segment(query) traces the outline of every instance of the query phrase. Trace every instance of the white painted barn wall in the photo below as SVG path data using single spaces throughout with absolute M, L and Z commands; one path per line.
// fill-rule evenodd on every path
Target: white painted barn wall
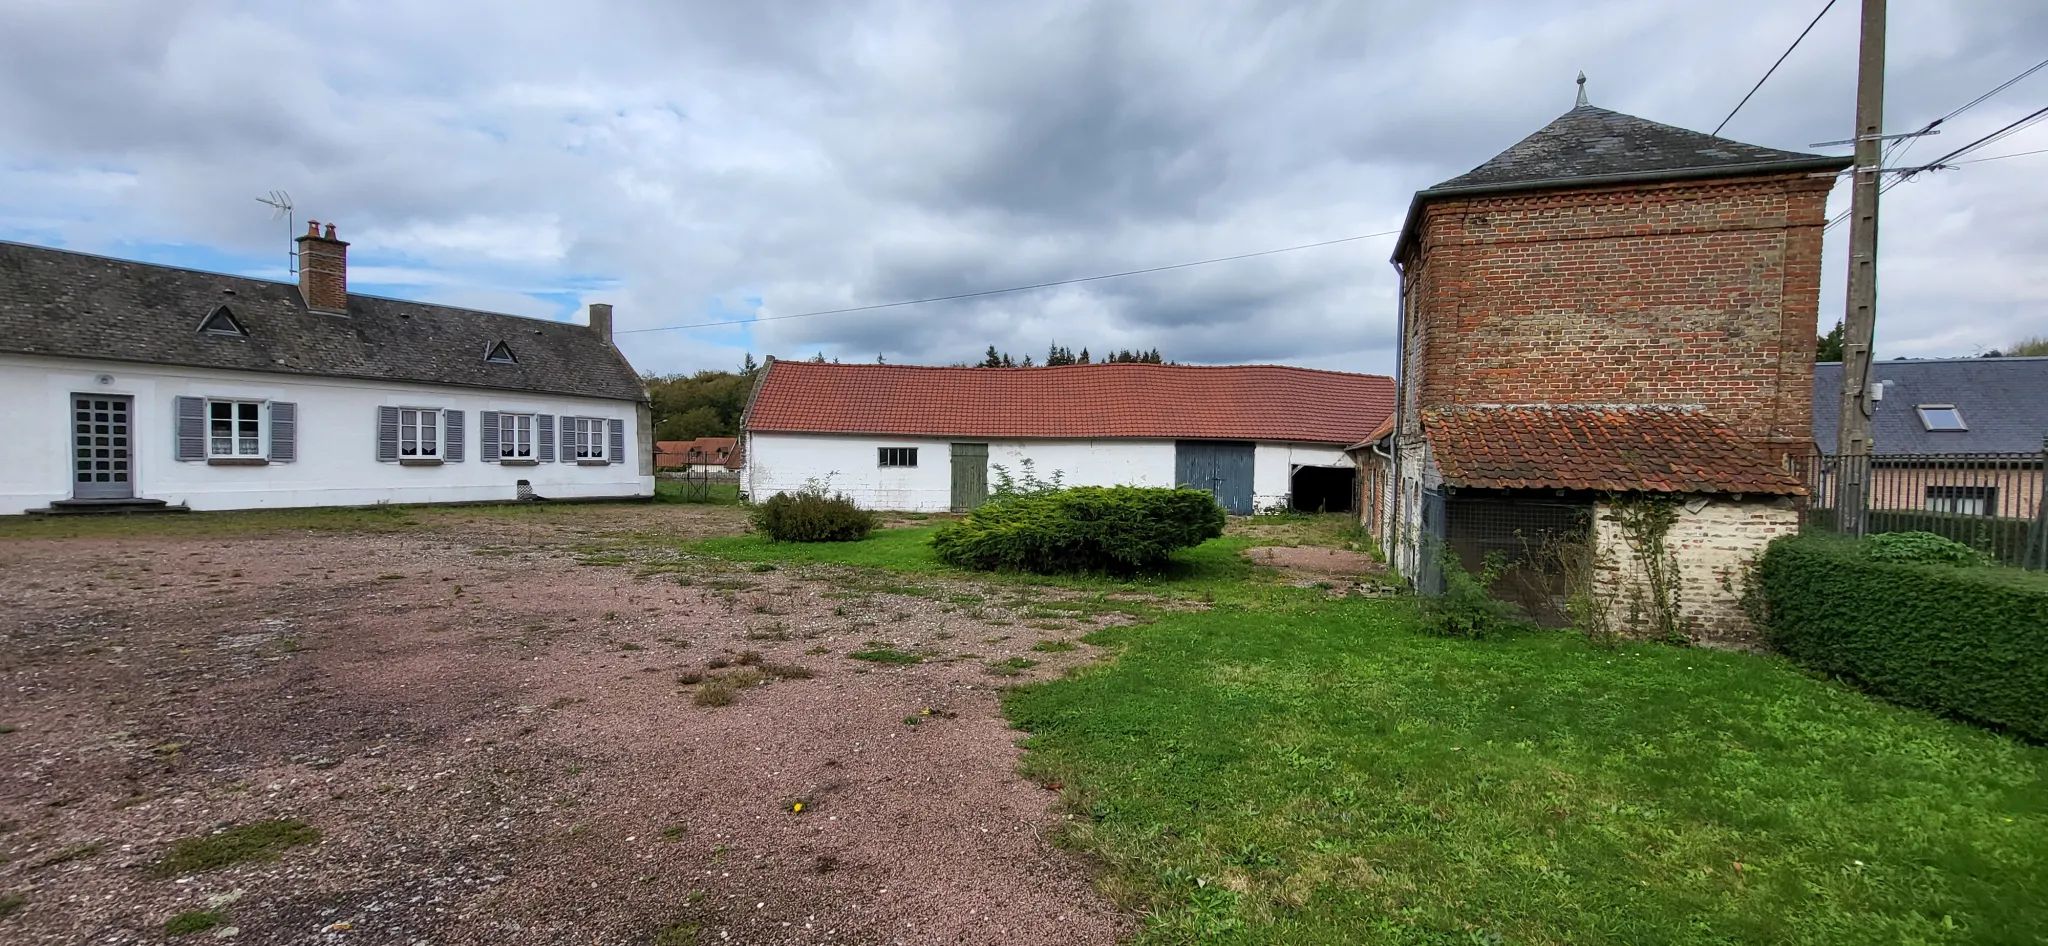
M 808 480 L 829 478 L 831 487 L 866 508 L 939 513 L 951 509 L 951 439 L 758 432 L 749 435 L 744 483 L 748 495 L 757 499 L 802 488 Z M 1167 487 L 1175 485 L 1175 441 L 1114 438 L 1087 440 L 960 440 L 988 443 L 990 467 L 1001 465 L 1021 477 L 1025 458 L 1032 460 L 1036 475 L 1047 480 L 1057 470 L 1067 486 L 1102 486 L 1123 485 Z M 1319 445 L 1260 443 L 1254 449 L 1254 492 L 1259 507 L 1281 504 L 1291 491 L 1291 476 L 1296 465 L 1352 466 L 1342 448 Z M 885 447 L 914 447 L 920 449 L 917 468 L 880 468 L 878 449 Z
M 132 396 L 133 479 L 136 497 L 185 504 L 196 510 L 509 500 L 517 497 L 516 480 L 529 480 L 535 493 L 546 498 L 643 497 L 653 495 L 653 476 L 641 474 L 644 443 L 637 406 L 633 402 L 428 385 L 359 381 L 68 359 L 0 356 L 0 421 L 12 435 L 0 469 L 0 514 L 17 514 L 71 497 L 70 397 L 75 393 Z M 297 461 L 259 466 L 217 466 L 175 459 L 174 399 L 179 396 L 249 398 L 297 403 Z M 560 462 L 508 467 L 479 460 L 480 412 L 488 410 L 615 418 L 625 422 L 627 454 L 625 463 L 589 466 Z M 465 461 L 410 468 L 376 460 L 377 408 L 383 405 L 465 410 Z

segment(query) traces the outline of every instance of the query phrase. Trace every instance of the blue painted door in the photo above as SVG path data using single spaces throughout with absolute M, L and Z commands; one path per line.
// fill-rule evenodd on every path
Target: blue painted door
M 1253 486 L 1253 461 L 1255 445 L 1249 442 L 1227 441 L 1177 441 L 1176 446 L 1176 483 L 1210 491 L 1228 512 L 1235 515 L 1250 515 L 1254 513 Z

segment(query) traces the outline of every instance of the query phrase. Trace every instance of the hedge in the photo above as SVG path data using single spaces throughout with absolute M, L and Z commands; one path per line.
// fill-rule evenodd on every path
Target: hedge
M 983 570 L 1018 570 L 1044 574 L 1101 572 L 1124 573 L 1158 569 L 1176 548 L 1190 547 L 1222 535 L 1226 513 L 1206 490 L 1126 487 L 1076 487 L 1000 497 L 976 509 L 966 520 L 941 527 L 932 540 L 939 560 L 955 566 Z
M 2012 565 L 2023 565 L 2036 523 L 2031 519 L 1966 515 L 1909 509 L 1874 509 L 1867 512 L 1866 534 L 1878 534 L 1915 531 L 1932 532 L 1958 541 L 1987 553 L 1999 561 Z M 1807 511 L 1808 524 L 1819 531 L 1834 531 L 1836 509 L 1818 508 Z
M 1768 644 L 1802 666 L 1840 676 L 1873 693 L 1895 701 L 2007 730 L 2036 741 L 2048 741 L 2048 575 L 2006 567 L 1889 562 L 1873 559 L 1863 543 L 1837 536 L 1805 535 L 1778 539 L 1769 546 L 1758 567 L 1758 582 L 1766 608 L 1764 630 Z

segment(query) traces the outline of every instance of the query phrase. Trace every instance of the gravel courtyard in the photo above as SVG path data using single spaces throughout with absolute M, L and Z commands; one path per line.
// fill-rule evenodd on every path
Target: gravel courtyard
M 659 505 L 411 511 L 239 527 L 170 522 L 0 540 L 0 941 L 11 943 L 160 943 L 173 916 L 208 910 L 213 924 L 182 940 L 247 943 L 1110 943 L 1130 926 L 1090 885 L 1085 865 L 1047 843 L 1057 793 L 1017 776 L 1017 734 L 998 716 L 997 689 L 1095 659 L 1090 646 L 1062 644 L 1120 616 L 1083 610 L 1047 617 L 1058 591 L 916 580 L 840 568 L 757 570 L 676 553 L 679 542 L 743 530 L 731 508 Z M 276 855 L 191 874 L 159 868 L 178 841 L 282 817 L 304 821 L 320 838 Z M 852 652 L 922 655 L 918 664 L 851 659 Z M 703 690 L 724 686 L 735 699 L 718 707 Z

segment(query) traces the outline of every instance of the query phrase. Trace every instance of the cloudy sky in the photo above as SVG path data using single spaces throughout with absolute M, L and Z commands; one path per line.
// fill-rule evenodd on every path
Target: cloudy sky
M 1569 108 L 1580 69 L 1596 104 L 1687 128 L 1713 129 L 1820 7 L 1823 0 L 1552 2 L 815 2 L 696 0 L 255 3 L 184 0 L 0 0 L 0 238 L 284 279 L 287 226 L 252 198 L 277 188 L 351 241 L 352 289 L 569 320 L 589 301 L 615 302 L 621 330 L 735 320 L 753 324 L 623 335 L 622 347 L 642 371 L 732 366 L 747 352 L 942 364 L 974 358 L 989 344 L 1041 355 L 1046 345 L 1152 348 L 1187 362 L 1265 361 L 1389 372 L 1394 314 L 1389 237 L 1051 289 L 851 314 L 775 320 L 777 316 L 1067 279 L 1395 230 L 1411 193 L 1473 167 Z M 1899 186 L 1885 197 L 1879 357 L 1969 355 L 2048 327 L 2048 153 L 1965 165 Z M 2048 57 L 2048 5 L 2034 0 L 1892 0 L 1888 129 L 1917 128 Z M 1743 141 L 1797 150 L 1851 133 L 1857 2 L 1842 0 L 1724 132 Z M 2048 104 L 2046 69 L 1918 142 L 1904 160 L 1928 160 Z M 1844 227 L 1830 232 L 1823 324 L 1841 311 Z M 1974 155 L 1978 158 L 2048 149 L 2048 121 Z

